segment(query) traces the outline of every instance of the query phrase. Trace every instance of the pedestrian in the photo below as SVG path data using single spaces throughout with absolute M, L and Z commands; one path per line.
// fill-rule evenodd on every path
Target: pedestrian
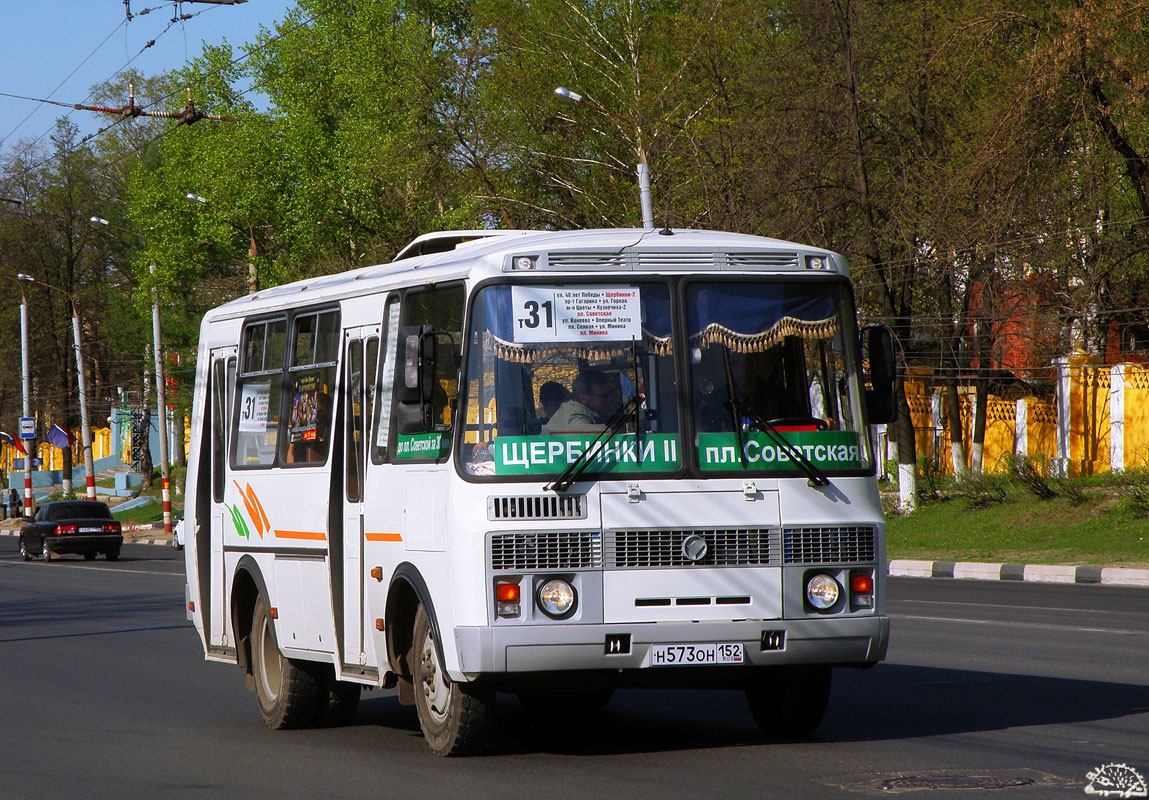
M 13 518 L 20 516 L 20 498 L 15 488 L 11 488 L 8 497 L 8 502 L 9 516 Z

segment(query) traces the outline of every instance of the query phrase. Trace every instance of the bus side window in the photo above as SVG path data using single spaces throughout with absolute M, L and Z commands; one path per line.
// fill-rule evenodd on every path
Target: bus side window
M 248 324 L 244 329 L 242 341 L 240 371 L 235 380 L 234 433 L 231 455 L 233 467 L 271 466 L 274 462 L 279 431 L 283 370 L 286 341 L 286 319 L 277 318 Z
M 284 439 L 285 450 L 284 459 L 287 464 L 317 464 L 326 462 L 331 436 L 331 425 L 334 414 L 334 393 L 339 340 L 339 316 L 336 310 L 296 316 L 293 323 L 291 348 L 292 358 L 288 373 L 287 398 L 289 406 L 287 435 Z
M 363 420 L 366 412 L 363 388 L 364 381 L 363 344 L 362 339 L 353 339 L 348 341 L 345 357 L 344 384 L 346 430 L 345 435 L 345 484 L 348 501 L 356 502 L 361 499 L 361 489 L 364 472 L 363 458 Z
M 408 291 L 404 298 L 403 324 L 407 326 L 428 325 L 436 332 L 444 335 L 437 337 L 438 356 L 436 361 L 435 380 L 431 400 L 433 408 L 432 417 L 435 431 L 448 432 L 452 428 L 456 396 L 458 391 L 458 360 L 461 350 L 464 303 L 463 287 L 459 285 L 425 291 Z
M 393 295 L 388 301 L 384 313 L 381 342 L 376 346 L 376 352 L 381 350 L 384 355 L 372 402 L 374 406 L 372 460 L 376 464 L 386 463 L 389 458 L 389 446 L 391 431 L 392 407 L 396 366 L 398 332 L 400 317 L 400 308 L 397 297 Z M 369 374 L 375 373 L 373 367 Z

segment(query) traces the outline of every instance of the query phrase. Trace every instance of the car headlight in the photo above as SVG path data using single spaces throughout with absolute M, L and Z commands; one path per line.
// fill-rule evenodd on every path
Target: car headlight
M 817 610 L 827 610 L 831 608 L 837 603 L 840 596 L 840 587 L 836 580 L 827 574 L 816 574 L 808 580 L 806 588 L 806 598 L 810 605 Z
M 551 579 L 542 584 L 539 588 L 537 594 L 537 603 L 540 609 L 547 615 L 556 619 L 565 618 L 574 612 L 576 604 L 576 594 L 574 588 L 568 581 L 561 579 Z

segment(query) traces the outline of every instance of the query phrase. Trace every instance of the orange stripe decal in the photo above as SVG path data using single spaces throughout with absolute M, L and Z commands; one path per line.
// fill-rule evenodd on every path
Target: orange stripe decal
M 402 536 L 398 533 L 371 533 L 369 532 L 364 534 L 366 540 L 370 541 L 389 542 L 402 542 Z
M 325 541 L 326 537 L 325 533 L 312 531 L 300 531 L 280 530 L 276 529 L 274 532 L 277 538 L 289 539 L 306 540 Z
M 258 510 L 263 523 L 262 528 L 265 530 L 271 530 L 270 522 L 261 502 L 248 483 L 248 489 L 252 499 Z
M 261 539 L 263 539 L 264 527 L 248 494 L 253 494 L 249 483 L 246 490 L 233 480 L 233 482 L 247 511 L 249 516 L 252 520 Z

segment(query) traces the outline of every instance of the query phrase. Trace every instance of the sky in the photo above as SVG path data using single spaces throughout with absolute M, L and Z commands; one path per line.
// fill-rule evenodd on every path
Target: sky
M 134 19 L 126 19 L 125 0 L 0 0 L 0 152 L 20 140 L 46 139 L 59 117 L 67 116 L 78 125 L 81 135 L 92 133 L 115 119 L 111 116 L 16 98 L 6 95 L 92 105 L 88 94 L 92 86 L 108 80 L 129 65 L 147 77 L 171 70 L 200 55 L 203 44 L 217 44 L 225 39 L 235 47 L 254 40 L 261 26 L 272 29 L 295 4 L 293 0 L 252 0 L 236 5 L 219 5 L 189 0 L 127 0 Z M 190 19 L 171 23 L 176 14 L 195 15 Z M 183 105 L 183 97 L 174 102 L 172 111 Z

